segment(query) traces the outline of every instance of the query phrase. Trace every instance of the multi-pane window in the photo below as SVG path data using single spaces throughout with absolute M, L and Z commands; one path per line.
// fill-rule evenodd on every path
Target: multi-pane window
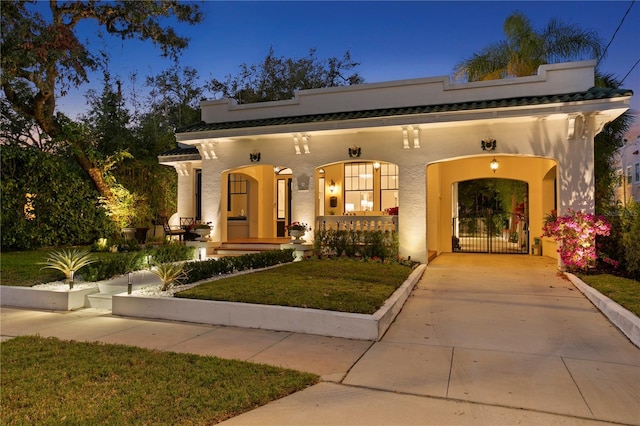
M 345 209 L 347 212 L 352 211 L 370 211 L 374 210 L 374 202 L 373 191 L 374 187 L 373 178 L 373 163 L 358 162 L 360 163 L 346 163 L 344 173 L 345 179 L 344 183 L 345 187 Z
M 640 182 L 640 163 L 636 163 L 635 166 L 635 183 Z
M 381 210 L 385 210 L 385 209 L 398 206 L 398 190 L 399 186 L 398 177 L 398 167 L 396 164 L 384 163 L 380 165 L 380 175 L 381 183 L 380 181 L 381 197 Z
M 632 168 L 631 166 L 627 166 L 626 171 L 627 180 L 627 184 L 631 184 L 632 182 Z
M 241 174 L 231 173 L 228 177 L 228 197 L 227 210 L 234 216 L 242 217 L 246 215 L 247 205 L 248 182 L 247 177 Z

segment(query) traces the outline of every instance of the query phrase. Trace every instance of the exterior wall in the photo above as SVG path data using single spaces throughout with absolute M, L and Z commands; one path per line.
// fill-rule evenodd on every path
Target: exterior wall
M 275 166 L 292 170 L 291 221 L 305 222 L 313 226 L 316 215 L 326 214 L 329 209 L 329 182 L 334 178 L 339 198 L 344 188 L 343 163 L 353 161 L 377 161 L 397 164 L 399 168 L 399 228 L 400 254 L 426 263 L 428 251 L 451 251 L 452 187 L 456 182 L 483 177 L 516 179 L 529 183 L 530 240 L 540 235 L 544 218 L 555 207 L 560 215 L 571 209 L 594 212 L 593 139 L 603 126 L 628 108 L 628 98 L 617 101 L 553 102 L 408 115 L 274 125 L 260 125 L 178 133 L 177 138 L 181 143 L 198 147 L 202 158 L 202 218 L 214 223 L 213 239 L 226 242 L 226 175 L 231 172 L 247 173 L 255 182 L 256 204 L 260 217 L 251 217 L 250 237 L 275 237 Z M 304 91 L 290 101 L 237 105 L 228 100 L 202 102 L 202 117 L 206 123 L 234 121 L 392 107 L 478 101 L 588 90 L 593 85 L 594 61 L 541 66 L 538 76 L 450 86 L 444 77 Z M 179 185 L 179 215 L 188 217 L 193 210 L 193 180 L 180 178 Z M 325 168 L 325 212 L 318 211 L 318 170 Z M 496 150 L 489 152 L 482 151 L 480 141 L 490 137 L 497 141 Z M 488 167 L 493 156 L 499 160 L 500 166 L 495 175 Z M 360 158 L 350 158 L 349 147 L 360 147 Z M 251 162 L 248 155 L 260 151 L 260 162 Z M 191 168 L 200 166 L 194 161 Z

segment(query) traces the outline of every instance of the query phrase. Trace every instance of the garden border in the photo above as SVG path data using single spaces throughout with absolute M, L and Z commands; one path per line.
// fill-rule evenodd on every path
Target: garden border
M 569 279 L 600 311 L 636 346 L 640 348 L 640 318 L 618 304 L 592 287 L 588 285 L 576 276 L 565 271 L 565 274 Z
M 98 293 L 99 289 L 97 283 L 91 287 L 85 288 L 57 290 L 53 290 L 25 287 L 20 287 L 0 285 L 0 296 L 1 306 L 8 306 L 29 308 L 51 310 L 68 311 L 85 308 L 87 295 Z
M 422 264 L 416 267 L 405 281 L 391 296 L 378 311 L 371 315 L 268 305 L 162 297 L 153 297 L 122 294 L 114 295 L 112 301 L 112 314 L 121 316 L 160 319 L 217 325 L 285 331 L 364 340 L 379 340 L 384 334 L 402 308 L 415 285 L 423 275 L 426 265 Z

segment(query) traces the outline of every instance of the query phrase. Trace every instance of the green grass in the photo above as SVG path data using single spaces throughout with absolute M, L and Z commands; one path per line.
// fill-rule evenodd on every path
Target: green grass
M 37 424 L 42 425 L 77 424 L 103 425 L 128 424 L 214 424 L 305 388 L 319 381 L 316 375 L 259 364 L 202 356 L 155 351 L 127 346 L 63 341 L 53 338 L 42 338 L 35 336 L 22 336 L 0 343 L 2 365 L 0 375 L 2 384 L 0 416 L 3 425 Z
M 580 274 L 579 278 L 584 282 L 604 295 L 610 298 L 631 312 L 640 317 L 640 282 L 635 280 L 607 274 L 591 275 Z
M 378 310 L 389 296 L 404 282 L 411 272 L 411 268 L 395 263 L 366 262 L 344 259 L 337 260 L 305 260 L 254 273 L 226 278 L 202 284 L 177 294 L 176 297 L 298 307 L 356 313 L 372 314 Z
M 50 252 L 58 250 L 58 248 L 49 248 L 30 251 L 6 252 L 0 254 L 0 284 L 10 286 L 20 286 L 29 287 L 37 284 L 60 280 L 64 280 L 65 276 L 61 272 L 49 269 L 40 270 L 44 265 L 37 263 L 46 261 Z M 114 255 L 110 253 L 91 253 L 92 257 L 99 258 Z M 80 249 L 89 247 L 79 247 Z

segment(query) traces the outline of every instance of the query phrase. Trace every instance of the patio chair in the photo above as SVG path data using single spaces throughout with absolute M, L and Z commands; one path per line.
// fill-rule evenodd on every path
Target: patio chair
M 181 228 L 173 228 L 169 225 L 168 220 L 166 217 L 160 217 L 161 221 L 162 221 L 165 239 L 171 239 L 175 236 L 179 236 L 179 240 L 183 240 L 183 238 L 186 232 L 186 230 Z

